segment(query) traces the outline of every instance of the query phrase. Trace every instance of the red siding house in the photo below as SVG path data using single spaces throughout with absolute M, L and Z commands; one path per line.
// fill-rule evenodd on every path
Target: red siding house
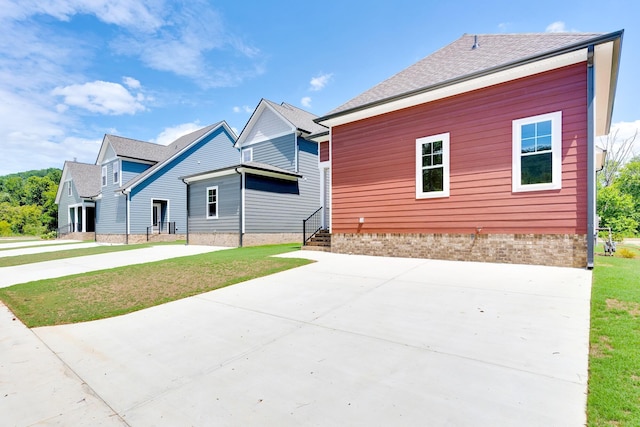
M 623 31 L 608 34 L 558 33 L 512 35 L 466 35 L 316 120 L 331 129 L 316 140 L 329 145 L 326 155 L 320 147 L 320 157 L 330 172 L 326 211 L 330 211 L 333 252 L 462 260 L 592 267 L 595 225 L 595 137 L 609 133 Z

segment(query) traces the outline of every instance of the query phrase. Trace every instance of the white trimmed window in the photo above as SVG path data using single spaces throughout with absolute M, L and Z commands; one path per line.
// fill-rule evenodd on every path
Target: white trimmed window
M 120 161 L 115 161 L 113 164 L 113 183 L 115 184 L 119 184 L 120 182 Z
M 513 143 L 512 170 L 512 192 L 551 190 L 561 189 L 562 171 L 562 113 L 559 111 L 551 113 L 516 120 L 512 121 Z
M 449 171 L 450 145 L 450 133 L 441 134 L 416 139 L 416 199 L 427 198 L 449 197 L 450 188 Z
M 107 184 L 107 166 L 105 165 L 106 166 L 102 166 L 101 173 L 101 183 L 102 187 L 106 186 Z
M 68 196 L 72 196 L 72 181 L 71 181 L 66 182 L 68 183 Z
M 247 148 L 242 150 L 242 163 L 250 162 L 253 161 L 252 148 Z
M 214 219 L 218 217 L 218 186 L 212 187 L 207 187 L 206 214 L 207 219 Z

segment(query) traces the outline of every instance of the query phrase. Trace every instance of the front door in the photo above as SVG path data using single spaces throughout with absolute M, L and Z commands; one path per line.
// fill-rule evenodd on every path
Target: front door
M 162 207 L 161 203 L 155 202 L 154 202 L 152 206 L 152 223 L 154 232 L 159 232 L 162 222 Z

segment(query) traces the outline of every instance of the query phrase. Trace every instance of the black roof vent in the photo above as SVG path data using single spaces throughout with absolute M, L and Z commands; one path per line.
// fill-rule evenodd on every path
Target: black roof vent
M 478 37 L 476 34 L 474 37 L 474 43 L 472 47 L 472 50 L 478 49 L 480 46 L 478 42 Z

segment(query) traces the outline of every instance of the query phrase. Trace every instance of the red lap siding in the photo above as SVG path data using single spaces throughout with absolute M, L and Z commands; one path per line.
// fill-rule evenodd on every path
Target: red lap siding
M 480 226 L 483 233 L 529 233 L 586 234 L 586 164 L 587 160 L 586 135 L 586 64 L 582 63 L 557 70 L 333 128 L 332 133 L 332 228 L 335 233 L 367 232 L 456 233 L 472 233 Z M 563 118 L 562 190 L 554 191 L 511 193 L 512 120 L 562 110 Z M 450 198 L 416 200 L 415 195 L 415 142 L 417 138 L 450 132 Z M 366 218 L 363 224 L 357 223 L 360 217 Z

